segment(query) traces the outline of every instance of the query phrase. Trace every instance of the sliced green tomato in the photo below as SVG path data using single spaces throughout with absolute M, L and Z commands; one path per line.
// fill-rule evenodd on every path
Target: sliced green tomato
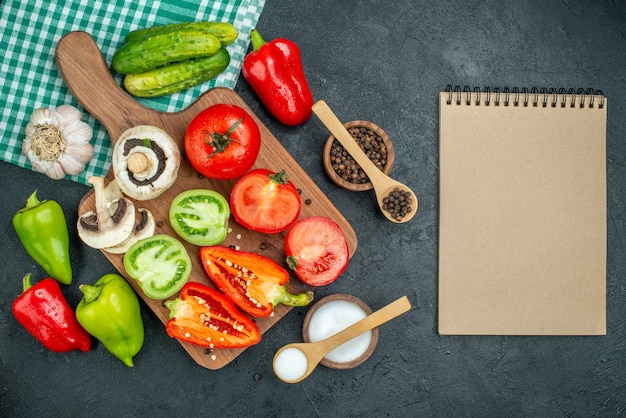
M 180 237 L 190 243 L 199 246 L 210 246 L 219 244 L 225 239 L 228 231 L 228 223 L 230 215 L 230 208 L 228 202 L 221 194 L 216 191 L 204 189 L 192 189 L 181 193 L 173 199 L 170 207 L 169 216 L 170 222 L 173 228 Z
M 124 257 L 123 262 L 126 272 L 134 279 L 149 298 L 159 300 L 163 300 L 177 293 L 188 280 L 192 269 L 192 262 L 183 244 L 176 239 L 164 234 L 159 234 L 138 241 L 130 247 Z

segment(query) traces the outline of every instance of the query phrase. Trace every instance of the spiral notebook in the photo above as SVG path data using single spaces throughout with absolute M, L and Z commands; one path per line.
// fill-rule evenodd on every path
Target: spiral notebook
M 606 335 L 606 249 L 607 239 L 606 208 L 606 138 L 607 100 L 599 90 L 461 88 L 448 86 L 439 96 L 440 128 L 439 333 L 443 335 Z

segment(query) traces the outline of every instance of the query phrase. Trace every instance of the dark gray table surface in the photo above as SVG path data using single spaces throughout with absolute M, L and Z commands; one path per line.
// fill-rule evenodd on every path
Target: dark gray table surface
M 301 340 L 301 329 L 306 309 L 294 309 L 265 334 L 263 340 L 221 370 L 211 371 L 196 365 L 176 341 L 167 336 L 158 318 L 142 302 L 142 314 L 146 331 L 144 347 L 135 359 L 135 368 L 127 368 L 97 342 L 89 353 L 56 354 L 45 350 L 13 318 L 9 306 L 20 290 L 20 278 L 30 269 L 38 278 L 44 274 L 25 253 L 11 225 L 11 217 L 33 190 L 62 204 L 74 235 L 78 201 L 90 188 L 65 180 L 60 182 L 1 162 L 0 167 L 1 279 L 0 306 L 0 416 L 253 416 L 284 417 L 393 416 L 620 416 L 626 413 L 626 190 L 626 107 L 626 1 L 408 1 L 267 0 L 258 27 L 265 38 L 286 37 L 300 44 L 308 80 L 315 98 L 325 100 L 342 120 L 369 119 L 386 129 L 395 144 L 396 160 L 392 175 L 408 184 L 420 196 L 419 214 L 406 225 L 388 223 L 376 209 L 373 192 L 351 193 L 335 187 L 324 172 L 320 154 L 328 132 L 315 117 L 295 129 L 282 126 L 267 113 L 242 77 L 236 90 L 352 224 L 360 242 L 345 274 L 336 282 L 317 291 L 317 299 L 332 293 L 351 293 L 376 309 L 405 294 L 414 306 L 409 313 L 380 328 L 380 340 L 372 357 L 363 366 L 342 372 L 320 366 L 308 379 L 297 385 L 284 384 L 273 375 L 271 364 L 275 351 L 284 344 Z M 599 337 L 505 337 L 439 336 L 437 331 L 438 211 L 438 93 L 448 84 L 499 87 L 589 87 L 602 90 L 608 98 L 607 155 L 608 202 L 607 335 Z M 75 239 L 71 246 L 76 283 L 89 283 L 114 270 L 104 256 Z M 64 289 L 73 307 L 82 296 L 75 286 Z

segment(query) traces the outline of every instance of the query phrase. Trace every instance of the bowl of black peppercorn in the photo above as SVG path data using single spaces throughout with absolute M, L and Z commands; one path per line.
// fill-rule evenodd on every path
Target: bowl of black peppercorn
M 326 141 L 323 153 L 323 162 L 325 170 L 332 181 L 342 188 L 353 191 L 371 190 L 373 186 L 368 177 L 358 164 L 335 138 L 332 134 Z M 357 120 L 344 123 L 344 126 L 372 162 L 382 171 L 388 175 L 392 168 L 395 156 L 392 143 L 387 134 L 383 129 L 371 122 L 362 120 Z

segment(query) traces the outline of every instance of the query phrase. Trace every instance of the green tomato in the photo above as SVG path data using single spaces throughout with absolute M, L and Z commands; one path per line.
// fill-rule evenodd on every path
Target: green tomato
M 190 243 L 199 246 L 210 246 L 219 244 L 225 239 L 228 232 L 228 223 L 230 215 L 230 208 L 227 200 L 217 191 L 202 189 L 192 189 L 181 193 L 173 199 L 169 212 L 169 217 L 172 227 L 181 238 Z
M 163 300 L 177 293 L 188 280 L 192 270 L 192 262 L 183 244 L 176 239 L 164 234 L 159 234 L 138 241 L 130 247 L 124 256 L 123 262 L 126 272 L 134 279 L 149 298 L 157 300 Z

